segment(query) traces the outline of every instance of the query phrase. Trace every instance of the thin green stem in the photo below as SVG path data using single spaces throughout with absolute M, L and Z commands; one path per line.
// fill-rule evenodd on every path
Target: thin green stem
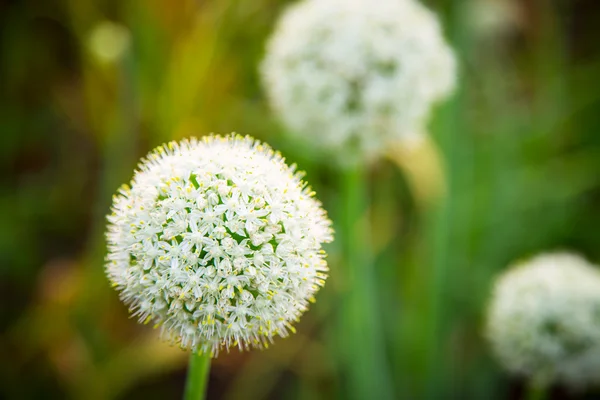
M 369 398 L 386 399 L 393 398 L 393 391 L 387 362 L 377 296 L 377 287 L 375 275 L 374 260 L 371 247 L 370 227 L 368 213 L 369 199 L 367 181 L 364 170 L 357 168 L 344 171 L 341 178 L 344 209 L 343 217 L 344 261 L 346 268 L 348 285 L 343 305 L 345 322 L 342 333 L 347 341 L 345 345 L 347 376 L 350 391 L 347 395 L 351 398 L 362 399 Z
M 528 385 L 527 390 L 525 396 L 525 400 L 544 400 L 547 396 L 547 391 L 545 386 L 537 384 L 536 384 L 532 382 Z
M 205 399 L 211 360 L 210 354 L 208 353 L 199 354 L 193 353 L 190 357 L 184 399 L 187 400 L 200 400 Z
M 454 223 L 457 213 L 468 207 L 464 198 L 459 202 L 456 196 L 457 188 L 468 188 L 472 179 L 473 149 L 468 130 L 464 123 L 463 111 L 465 100 L 464 91 L 461 86 L 461 74 L 459 70 L 457 88 L 451 99 L 437 109 L 435 118 L 431 127 L 431 133 L 440 149 L 444 161 L 447 190 L 446 197 L 427 212 L 429 231 L 428 237 L 429 265 L 429 272 L 424 289 L 429 292 L 429 303 L 425 309 L 425 324 L 427 331 L 424 340 L 425 377 L 423 395 L 427 399 L 438 399 L 448 397 L 456 397 L 455 385 L 460 377 L 460 369 L 454 367 L 452 358 L 448 352 L 448 339 L 451 335 L 451 324 L 460 310 L 452 302 L 452 295 L 457 288 L 457 280 L 453 279 L 459 267 L 455 260 L 456 254 L 464 250 L 465 239 L 456 232 Z M 464 11 L 460 2 L 445 2 L 446 13 L 445 23 L 450 41 L 459 59 L 468 51 L 469 45 L 464 22 Z

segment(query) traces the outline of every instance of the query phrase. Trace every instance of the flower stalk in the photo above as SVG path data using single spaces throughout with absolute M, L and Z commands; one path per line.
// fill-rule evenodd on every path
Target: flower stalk
M 206 395 L 208 380 L 210 369 L 211 358 L 209 353 L 204 353 L 200 354 L 196 353 L 192 353 L 190 357 L 184 397 L 185 400 L 202 400 L 206 398 Z
M 542 400 L 546 399 L 546 387 L 543 385 L 537 384 L 536 382 L 532 381 L 530 381 L 525 394 L 525 400 Z
M 347 266 L 348 282 L 347 298 L 343 299 L 345 306 L 343 331 L 347 338 L 347 371 L 351 387 L 350 397 L 358 399 L 372 398 L 383 399 L 393 398 L 393 390 L 386 362 L 383 333 L 379 313 L 380 308 L 377 303 L 377 292 L 374 265 L 374 257 L 372 253 L 368 212 L 369 199 L 367 181 L 363 168 L 346 169 L 342 174 L 342 193 L 344 201 L 344 256 L 344 262 Z

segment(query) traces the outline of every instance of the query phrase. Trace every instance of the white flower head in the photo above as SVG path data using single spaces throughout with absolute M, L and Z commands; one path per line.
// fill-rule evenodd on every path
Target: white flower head
M 125 185 L 114 198 L 107 232 L 108 250 L 106 270 L 110 280 L 141 322 L 153 321 L 162 328 L 163 337 L 185 348 L 217 355 L 221 348 L 267 347 L 275 335 L 285 337 L 323 284 L 328 270 L 321 244 L 332 240 L 331 224 L 320 204 L 294 167 L 288 167 L 279 153 L 251 138 L 232 135 L 224 137 L 215 136 L 172 142 L 151 152 L 140 164 L 129 187 Z
M 90 34 L 88 41 L 89 48 L 95 57 L 102 62 L 107 63 L 114 62 L 121 58 L 129 46 L 131 41 L 130 34 L 126 27 L 119 24 L 108 21 L 102 21 L 94 27 Z
M 496 355 L 506 369 L 513 373 L 527 376 L 541 384 L 560 383 L 575 389 L 600 382 L 600 271 L 581 257 L 567 253 L 551 253 L 541 255 L 513 267 L 499 277 L 495 285 L 487 316 L 487 334 Z
M 443 38 L 440 25 L 435 15 L 419 3 L 411 0 L 304 0 L 288 8 L 281 18 L 267 46 L 266 55 L 261 66 L 262 80 L 273 110 L 292 132 L 340 157 L 361 160 L 368 160 L 382 153 L 389 144 L 424 129 L 432 105 L 448 96 L 453 90 L 456 79 L 456 61 L 452 51 Z

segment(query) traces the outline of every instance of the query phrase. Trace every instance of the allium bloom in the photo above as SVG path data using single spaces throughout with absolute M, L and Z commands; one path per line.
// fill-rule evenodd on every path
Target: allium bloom
M 267 47 L 261 70 L 264 86 L 273 109 L 292 132 L 335 153 L 341 150 L 367 160 L 382 151 L 390 142 L 421 131 L 426 123 L 432 105 L 450 94 L 456 81 L 456 65 L 453 53 L 442 37 L 441 28 L 434 14 L 417 2 L 410 0 L 304 0 L 290 7 L 281 18 Z
M 107 274 L 133 313 L 142 322 L 153 321 L 162 327 L 162 333 L 168 339 L 194 351 L 218 353 L 219 349 L 237 346 L 241 349 L 267 346 L 275 335 L 286 336 L 324 282 L 327 268 L 321 244 L 332 240 L 331 224 L 320 204 L 292 166 L 288 167 L 279 153 L 251 138 L 231 135 L 226 137 L 215 136 L 170 143 L 151 152 L 140 164 L 129 187 L 125 185 L 114 198 L 108 228 Z
M 497 280 L 488 312 L 487 335 L 498 358 L 509 371 L 529 377 L 542 384 L 557 382 L 572 388 L 579 388 L 600 381 L 600 271 L 578 255 L 565 253 L 543 254 L 509 270 Z
M 91 32 L 88 41 L 88 46 L 94 56 L 103 62 L 114 62 L 121 57 L 130 45 L 130 34 L 126 27 L 109 21 L 103 21 L 96 25 Z

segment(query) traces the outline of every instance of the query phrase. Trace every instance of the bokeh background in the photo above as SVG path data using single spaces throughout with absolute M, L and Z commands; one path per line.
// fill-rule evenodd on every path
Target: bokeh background
M 114 191 L 130 178 L 138 159 L 160 143 L 188 136 L 236 131 L 268 142 L 303 169 L 336 224 L 345 219 L 334 167 L 288 138 L 267 107 L 257 74 L 266 39 L 287 1 L 267 0 L 146 1 L 0 0 L 0 357 L 0 399 L 173 399 L 182 395 L 188 354 L 158 341 L 157 332 L 128 318 L 127 311 L 107 282 L 103 270 L 105 217 Z M 363 213 L 375 259 L 378 313 L 383 329 L 378 338 L 387 356 L 373 373 L 388 373 L 394 385 L 389 397 L 412 399 L 522 399 L 523 381 L 506 375 L 490 356 L 481 329 L 492 278 L 510 262 L 545 250 L 566 249 L 580 252 L 596 264 L 600 261 L 600 2 L 594 0 L 430 0 L 425 3 L 440 15 L 447 36 L 461 60 L 461 81 L 455 97 L 435 110 L 428 141 L 396 149 L 368 170 L 370 203 Z M 347 362 L 362 362 L 348 357 L 338 319 L 343 299 L 351 293 L 339 244 L 329 245 L 331 276 L 309 313 L 303 317 L 296 334 L 265 351 L 225 354 L 212 363 L 209 399 L 314 399 L 347 398 L 352 387 L 342 372 Z M 600 398 L 600 392 L 572 393 L 553 387 L 550 398 Z

